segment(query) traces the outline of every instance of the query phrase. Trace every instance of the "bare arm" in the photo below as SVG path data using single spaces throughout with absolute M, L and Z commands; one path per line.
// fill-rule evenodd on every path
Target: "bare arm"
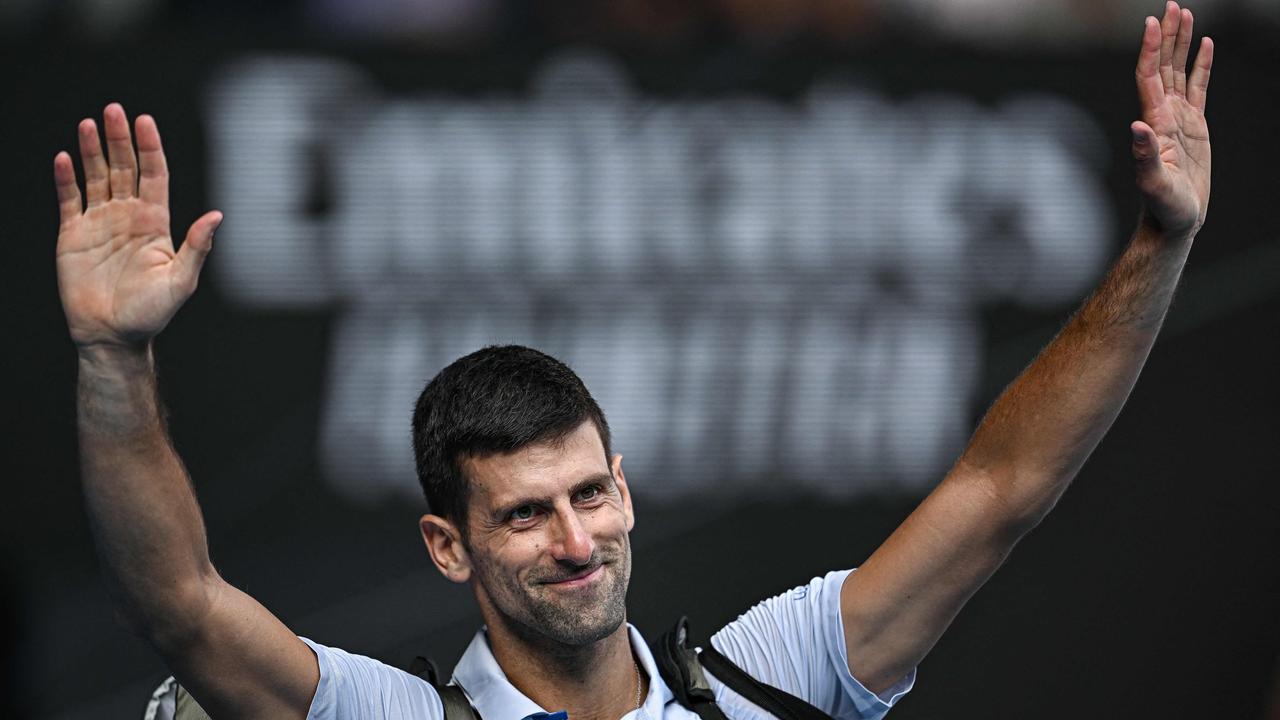
M 147 116 L 137 118 L 137 158 L 123 109 L 113 104 L 103 112 L 109 159 L 103 155 L 95 122 L 85 119 L 79 129 L 87 206 L 82 201 L 70 155 L 60 152 L 53 164 L 61 215 L 57 252 L 59 291 L 78 356 L 78 433 L 87 510 L 117 610 L 124 623 L 154 645 L 181 681 L 212 715 L 222 717 L 305 717 L 318 680 L 318 666 L 313 652 L 255 600 L 223 582 L 210 563 L 203 521 L 189 478 L 170 442 L 158 396 L 151 342 L 195 289 L 198 274 L 221 216 L 213 211 L 194 222 L 181 249 L 175 252 L 169 233 L 168 174 L 155 122 Z
M 1203 222 L 1209 195 L 1209 141 L 1203 111 L 1213 47 L 1206 37 L 1189 80 L 1184 73 L 1192 31 L 1191 13 L 1169 2 L 1162 23 L 1148 18 L 1136 75 L 1144 120 L 1132 124 L 1138 180 L 1145 207 L 1143 218 L 1126 249 L 1099 286 L 1059 334 L 993 404 L 962 455 L 945 479 L 843 586 L 841 600 L 851 672 L 875 692 L 890 687 L 925 656 L 974 592 L 993 574 L 1019 539 L 1049 512 L 1113 422 L 1130 393 L 1162 323 L 1194 237 Z

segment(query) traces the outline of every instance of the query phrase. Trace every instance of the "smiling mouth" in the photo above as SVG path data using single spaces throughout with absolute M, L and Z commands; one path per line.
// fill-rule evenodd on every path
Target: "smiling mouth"
M 556 580 L 544 582 L 544 584 L 552 585 L 562 587 L 570 587 L 585 584 L 595 579 L 600 573 L 604 565 L 603 563 L 592 568 L 584 570 L 570 576 Z

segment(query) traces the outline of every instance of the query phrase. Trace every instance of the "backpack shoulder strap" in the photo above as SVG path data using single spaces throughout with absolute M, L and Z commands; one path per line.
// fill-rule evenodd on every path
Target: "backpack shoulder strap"
M 480 720 L 479 716 L 468 700 L 461 686 L 454 684 L 440 684 L 439 679 L 439 674 L 435 664 L 430 660 L 418 655 L 410 665 L 409 672 L 425 680 L 432 685 L 440 697 L 444 711 L 445 720 Z
M 452 684 L 438 687 L 437 690 L 441 699 L 446 720 L 479 720 L 479 716 L 468 700 L 461 686 Z
M 673 629 L 663 634 L 656 645 L 651 648 L 661 676 L 682 706 L 694 712 L 703 720 L 728 720 L 715 703 L 714 694 L 704 674 L 696 652 L 687 646 L 688 632 L 687 618 L 682 616 Z
M 710 643 L 699 653 L 688 647 L 688 619 L 682 616 L 673 629 L 663 635 L 654 653 L 662 676 L 681 704 L 697 713 L 704 720 L 725 720 L 725 716 L 716 704 L 703 668 L 714 674 L 717 679 L 743 697 L 782 720 L 830 720 L 831 716 L 801 699 L 782 690 L 758 681 L 712 647 Z
M 747 699 L 783 720 L 831 720 L 831 716 L 802 699 L 773 686 L 763 683 L 751 676 L 714 648 L 708 643 L 699 655 L 700 661 L 715 677 Z

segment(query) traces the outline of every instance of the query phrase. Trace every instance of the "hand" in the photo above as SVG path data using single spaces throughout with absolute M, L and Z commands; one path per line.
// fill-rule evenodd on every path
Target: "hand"
M 1165 233 L 1190 237 L 1198 231 L 1205 219 L 1210 192 L 1210 145 L 1204 111 L 1213 56 L 1213 42 L 1206 36 L 1202 40 L 1190 78 L 1185 74 L 1192 34 L 1193 18 L 1190 10 L 1182 9 L 1174 2 L 1168 2 L 1163 20 L 1147 17 L 1136 73 L 1142 120 L 1132 123 L 1133 153 L 1137 163 L 1137 182 L 1148 214 Z
M 96 346 L 140 348 L 161 331 L 196 288 L 199 271 L 211 247 L 213 233 L 223 218 L 219 211 L 208 212 L 193 223 L 181 248 L 176 253 L 170 236 L 167 166 L 155 120 L 146 114 L 135 119 L 138 154 L 136 158 L 125 111 L 118 103 L 108 104 L 103 115 L 109 160 L 104 157 L 94 121 L 86 118 L 79 125 L 79 145 L 86 182 L 87 207 L 83 207 L 73 164 L 68 152 L 59 152 L 54 160 L 54 175 L 60 209 L 60 225 L 56 253 L 59 291 L 73 341 L 82 351 Z

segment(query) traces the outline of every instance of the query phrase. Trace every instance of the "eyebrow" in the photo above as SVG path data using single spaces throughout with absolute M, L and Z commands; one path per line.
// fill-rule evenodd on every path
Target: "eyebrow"
M 500 521 L 504 520 L 513 510 L 526 506 L 536 506 L 545 507 L 554 504 L 554 498 L 550 496 L 539 496 L 535 497 L 524 497 L 505 504 L 494 512 L 493 518 Z M 602 484 L 607 486 L 616 485 L 615 480 L 611 473 L 600 473 L 581 479 L 568 489 L 571 496 L 591 485 Z

